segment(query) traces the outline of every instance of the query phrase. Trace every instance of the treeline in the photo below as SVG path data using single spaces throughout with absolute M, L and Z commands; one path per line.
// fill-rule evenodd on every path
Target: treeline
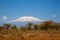
M 47 21 L 45 21 L 39 24 L 28 23 L 26 26 L 20 26 L 20 28 L 16 28 L 18 27 L 14 24 L 3 24 L 3 26 L 0 26 L 0 30 L 8 29 L 6 30 L 11 29 L 17 30 L 20 29 L 20 31 L 24 31 L 33 30 L 60 30 L 60 23 L 55 22 L 50 20 Z
M 9 29 L 17 29 L 17 26 L 15 24 L 11 24 L 5 23 L 7 24 L 3 24 L 3 26 L 0 26 L 0 30 Z
M 60 23 L 55 22 L 50 20 L 46 20 L 48 21 L 45 21 L 39 24 L 28 23 L 26 27 L 21 27 L 21 29 L 26 30 L 47 30 L 45 31 L 50 30 L 57 30 L 55 31 L 60 30 Z

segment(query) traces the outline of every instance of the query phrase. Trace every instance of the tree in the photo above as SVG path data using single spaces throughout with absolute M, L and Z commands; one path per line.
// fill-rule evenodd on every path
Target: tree
M 11 25 L 12 24 L 4 24 L 3 27 L 5 29 L 9 29 Z
M 11 29 L 17 29 L 17 27 L 14 23 L 14 25 L 12 25 Z
M 30 22 L 27 24 L 27 29 L 29 30 L 33 29 L 30 27 L 34 24 Z
M 49 20 L 47 21 L 42 22 L 39 26 L 42 30 L 48 30 L 50 26 L 50 24 L 54 21 Z
M 36 23 L 34 26 L 34 30 L 38 30 L 38 25 Z
M 0 30 L 2 30 L 2 27 L 4 26 L 0 26 Z
M 43 21 L 45 28 L 44 26 L 45 30 L 49 29 L 51 23 L 52 25 L 53 21 L 49 20 L 48 20 L 44 22 Z

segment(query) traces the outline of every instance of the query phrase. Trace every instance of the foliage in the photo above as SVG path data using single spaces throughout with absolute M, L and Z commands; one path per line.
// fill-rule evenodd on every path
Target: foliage
M 4 26 L 0 26 L 0 30 L 2 30 L 2 27 Z
M 14 25 L 12 25 L 11 29 L 17 29 L 17 27 L 14 23 Z
M 34 26 L 34 30 L 38 30 L 38 25 L 36 23 Z
M 11 25 L 12 24 L 3 24 L 3 28 L 5 29 L 9 29 Z
M 29 22 L 27 25 L 26 29 L 28 30 L 32 30 L 32 28 L 31 28 L 33 24 L 34 23 Z
M 60 23 L 55 22 L 50 20 L 46 20 L 48 21 L 45 21 L 39 24 L 34 24 L 30 22 L 25 26 L 20 26 L 19 30 L 20 29 L 19 31 L 28 31 L 33 29 L 34 30 L 57 30 L 55 31 L 60 30 Z M 18 29 L 16 25 L 14 23 L 13 25 L 11 24 L 5 23 L 7 24 L 3 24 L 3 26 L 0 26 L 0 30 L 2 30 L 3 28 L 4 32 L 8 32 L 9 29 L 10 31 L 10 28 L 16 31 L 18 30 Z M 32 26 L 33 26 L 33 27 L 32 28 Z M 12 31 L 12 30 L 11 29 L 11 31 Z M 17 29 L 17 30 L 16 30 L 16 29 Z

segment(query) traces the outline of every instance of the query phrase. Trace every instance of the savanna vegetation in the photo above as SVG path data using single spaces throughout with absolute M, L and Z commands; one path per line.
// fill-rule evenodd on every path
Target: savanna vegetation
M 28 23 L 26 26 L 20 26 L 20 28 L 16 28 L 18 27 L 14 24 L 7 24 L 7 23 L 2 25 L 1 27 L 0 25 L 0 40 L 60 40 L 60 23 L 55 22 L 50 20 L 46 21 L 45 21 L 39 24 Z

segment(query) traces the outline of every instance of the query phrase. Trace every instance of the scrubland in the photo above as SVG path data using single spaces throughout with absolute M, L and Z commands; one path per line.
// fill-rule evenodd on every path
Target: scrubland
M 28 23 L 26 27 L 22 26 L 20 28 L 16 28 L 18 27 L 14 24 L 15 25 L 9 24 L 3 24 L 3 26 L 0 26 L 0 40 L 60 40 L 60 23 L 55 22 L 48 20 L 50 21 L 46 21 L 39 24 Z M 32 27 L 33 25 L 33 29 Z

